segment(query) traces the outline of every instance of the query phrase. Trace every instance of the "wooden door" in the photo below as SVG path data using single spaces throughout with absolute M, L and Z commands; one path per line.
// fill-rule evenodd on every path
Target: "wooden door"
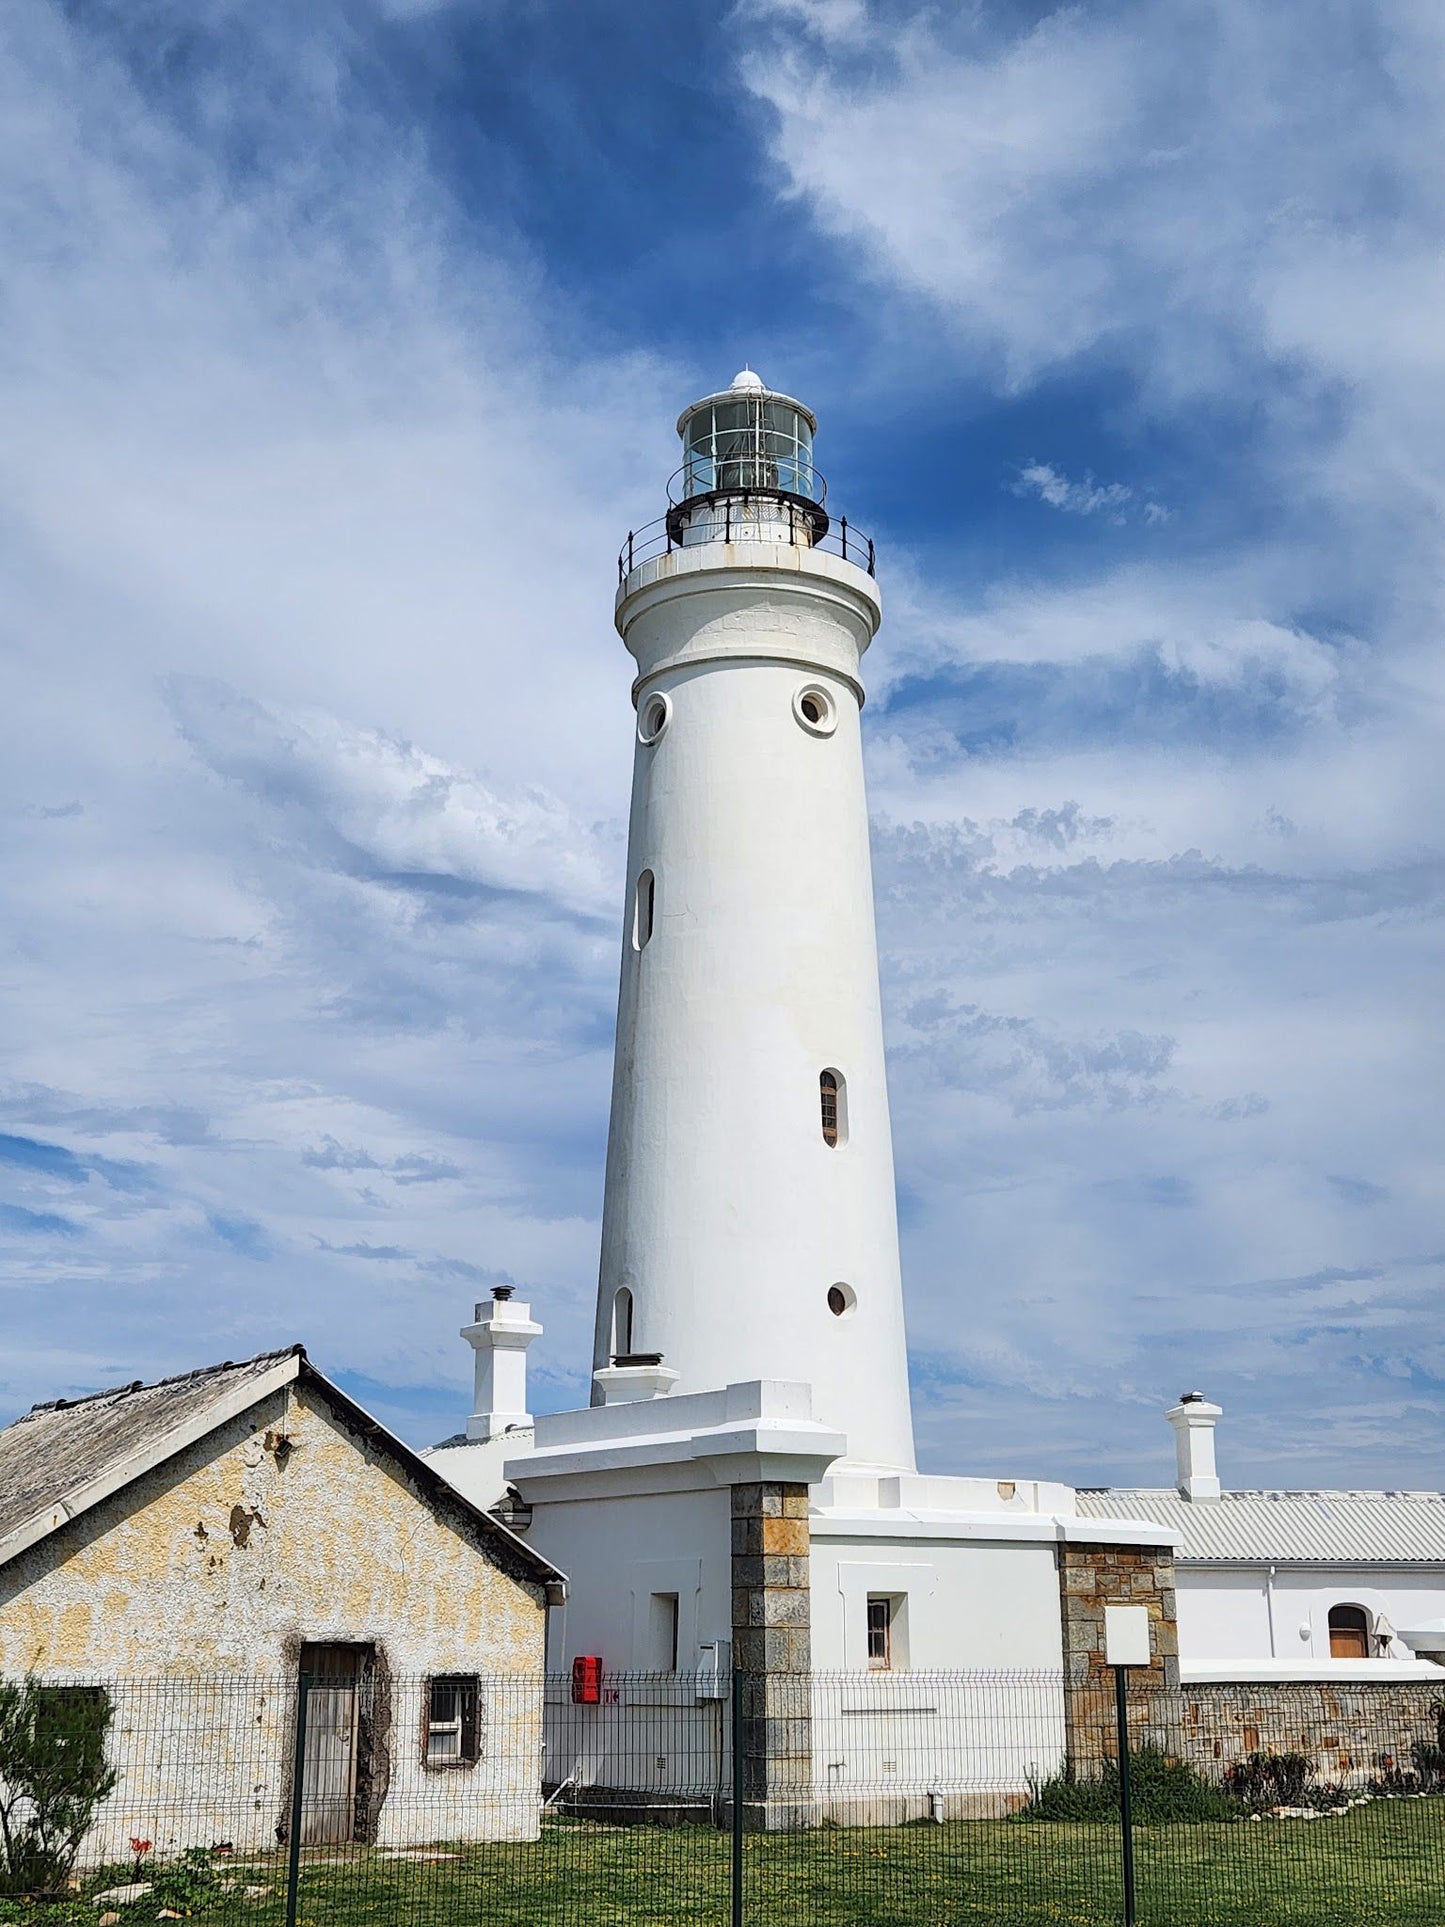
M 302 1797 L 301 1844 L 308 1845 L 346 1843 L 355 1835 L 358 1764 L 358 1699 L 363 1663 L 369 1649 L 359 1646 L 315 1644 L 303 1645 L 300 1671 L 309 1675 Z
M 1352 1606 L 1337 1606 L 1330 1611 L 1328 1620 L 1331 1657 L 1346 1659 L 1366 1659 L 1370 1657 L 1369 1629 L 1367 1616 L 1363 1609 Z

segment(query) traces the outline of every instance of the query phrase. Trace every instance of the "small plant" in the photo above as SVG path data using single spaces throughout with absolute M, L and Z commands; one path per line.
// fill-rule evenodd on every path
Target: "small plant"
M 224 1892 L 223 1884 L 215 1868 L 213 1855 L 209 1849 L 194 1847 L 184 1851 L 175 1859 L 155 1867 L 152 1873 L 152 1893 L 147 1898 L 147 1906 L 188 1914 L 201 1911 L 217 1902 Z
M 133 1877 L 136 1882 L 141 1881 L 143 1860 L 144 1856 L 152 1851 L 153 1844 L 151 1840 L 131 1836 L 129 1844 L 134 1856 Z
M 114 1712 L 104 1689 L 44 1684 L 29 1676 L 20 1682 L 0 1682 L 0 1892 L 49 1896 L 63 1892 L 80 1845 L 92 1825 L 96 1809 L 114 1788 L 119 1774 L 106 1763 L 106 1743 Z
M 1433 1741 L 1418 1740 L 1412 1743 L 1411 1750 L 1415 1784 L 1412 1790 L 1428 1793 L 1445 1793 L 1445 1697 L 1432 1702 L 1428 1710 L 1435 1723 L 1435 1735 Z

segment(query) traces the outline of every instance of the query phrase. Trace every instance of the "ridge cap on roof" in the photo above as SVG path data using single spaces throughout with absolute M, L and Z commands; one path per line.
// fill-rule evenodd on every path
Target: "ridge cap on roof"
M 35 1416 L 74 1408 L 101 1400 L 114 1399 L 200 1380 L 227 1372 L 295 1356 L 305 1359 L 305 1347 L 300 1342 L 265 1351 L 241 1360 L 229 1360 L 151 1381 L 136 1380 L 69 1398 L 61 1398 L 36 1403 L 13 1423 L 20 1424 Z
M 464 1495 L 416 1450 L 364 1407 L 308 1358 L 304 1345 L 299 1342 L 237 1361 L 227 1361 L 165 1378 L 148 1385 L 135 1382 L 70 1400 L 62 1399 L 39 1405 L 1 1431 L 12 1433 L 29 1421 L 63 1415 L 95 1402 L 120 1401 L 139 1392 L 202 1384 L 261 1366 L 279 1367 L 286 1360 L 298 1361 L 292 1377 L 315 1388 L 361 1434 L 390 1454 L 410 1474 L 418 1474 L 431 1499 L 459 1508 L 463 1514 L 479 1523 L 499 1554 L 528 1572 L 534 1583 L 565 1582 L 565 1575 L 539 1549 L 526 1543 L 486 1509 Z M 7 1534 L 2 1545 L 13 1548 L 18 1535 L 48 1516 L 51 1520 L 42 1537 L 115 1492 L 184 1446 L 189 1426 L 200 1423 L 205 1414 L 194 1414 L 179 1427 L 163 1406 L 158 1408 L 161 1428 L 138 1455 L 134 1450 L 110 1461 L 119 1476 L 110 1482 L 101 1475 L 66 1484 L 65 1489 Z M 82 1506 L 72 1511 L 71 1501 L 87 1493 Z M 215 1411 L 217 1399 L 209 1400 L 204 1413 Z M 218 1388 L 217 1398 L 224 1399 L 226 1388 Z M 266 1374 L 259 1374 L 257 1383 L 266 1384 Z M 55 1517 L 57 1502 L 65 1517 Z
M 1420 1488 L 1308 1488 L 1254 1487 L 1222 1490 L 1219 1501 L 1204 1501 L 1203 1507 L 1227 1501 L 1320 1499 L 1331 1500 L 1400 1500 L 1430 1504 L 1445 1504 L 1445 1491 Z M 1095 1486 L 1075 1488 L 1081 1497 L 1113 1496 L 1129 1499 L 1160 1499 L 1188 1505 L 1195 1511 L 1201 1510 L 1201 1502 L 1188 1500 L 1174 1487 Z

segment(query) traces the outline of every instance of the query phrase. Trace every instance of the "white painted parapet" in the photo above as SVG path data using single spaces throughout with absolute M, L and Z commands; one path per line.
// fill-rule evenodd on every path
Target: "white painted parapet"
M 517 1484 L 528 1501 L 539 1505 L 576 1498 L 594 1500 L 642 1492 L 697 1490 L 771 1481 L 815 1485 L 843 1453 L 846 1439 L 814 1418 L 809 1385 L 776 1381 L 752 1381 L 700 1392 L 540 1416 L 525 1453 L 505 1462 L 505 1477 Z

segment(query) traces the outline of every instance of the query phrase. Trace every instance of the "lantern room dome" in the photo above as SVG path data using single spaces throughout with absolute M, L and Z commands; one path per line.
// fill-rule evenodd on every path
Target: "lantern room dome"
M 812 411 L 793 398 L 767 387 L 760 376 L 746 367 L 735 376 L 730 387 L 691 404 L 678 418 L 677 427 L 685 453 L 674 501 L 728 493 L 762 491 L 821 505 L 826 487 L 813 462 L 813 439 L 817 423 Z

